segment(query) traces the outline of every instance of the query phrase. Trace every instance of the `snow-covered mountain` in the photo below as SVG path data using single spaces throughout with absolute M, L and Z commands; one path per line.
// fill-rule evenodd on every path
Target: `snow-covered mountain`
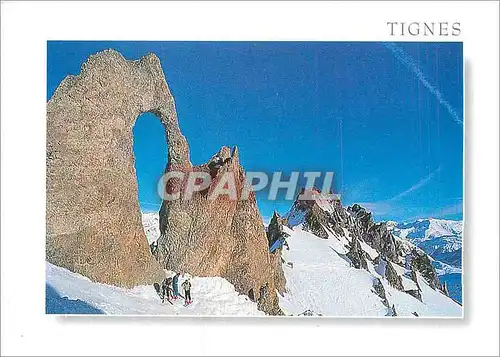
M 286 315 L 299 315 L 309 311 L 325 316 L 392 316 L 394 310 L 398 316 L 434 316 L 449 316 L 460 317 L 462 313 L 461 307 L 438 290 L 433 290 L 421 275 L 417 274 L 417 281 L 412 280 L 410 270 L 391 262 L 385 264 L 390 264 L 397 273 L 406 291 L 417 291 L 419 287 L 422 301 L 408 293 L 393 287 L 386 277 L 387 266 L 383 264 L 375 264 L 371 261 L 367 262 L 368 269 L 356 269 L 346 256 L 350 239 L 332 234 L 328 239 L 322 239 L 298 226 L 289 231 L 291 235 L 287 240 L 290 250 L 284 249 L 282 257 L 285 261 L 284 268 L 287 291 L 280 298 L 280 306 Z M 375 252 L 365 245 L 363 250 L 378 256 Z
M 413 222 L 399 223 L 391 221 L 387 222 L 387 226 L 395 236 L 408 240 L 426 252 L 433 260 L 433 264 L 437 271 L 441 282 L 447 284 L 450 296 L 461 303 L 462 301 L 462 243 L 463 221 L 458 221 L 429 218 L 430 219 L 419 219 Z
M 391 230 L 393 234 L 401 238 L 406 239 L 419 247 L 438 261 L 460 268 L 462 264 L 462 234 L 463 226 L 462 221 L 443 220 L 430 218 L 431 219 L 419 219 L 412 222 L 404 223 L 388 222 L 388 226 Z
M 281 252 L 284 261 L 283 268 L 286 279 L 286 291 L 280 298 L 280 305 L 285 314 L 298 315 L 307 311 L 312 314 L 335 316 L 433 316 L 462 317 L 462 308 L 458 303 L 446 295 L 447 287 L 439 282 L 430 257 L 423 251 L 412 243 L 391 234 L 385 222 L 375 223 L 369 212 L 357 205 L 345 209 L 338 200 L 323 199 L 319 195 L 319 199 L 308 201 L 296 201 L 290 211 L 284 216 L 288 226 L 283 227 L 283 231 L 289 235 Z

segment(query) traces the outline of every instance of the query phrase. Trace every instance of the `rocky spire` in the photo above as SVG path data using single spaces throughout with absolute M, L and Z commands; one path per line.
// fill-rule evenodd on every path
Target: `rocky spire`
M 270 254 L 271 258 L 271 265 L 273 268 L 273 272 L 275 288 L 282 296 L 286 289 L 286 281 L 284 273 L 282 267 L 283 261 L 281 252 L 282 248 L 281 246 Z M 284 232 L 283 227 L 287 220 L 283 218 L 274 210 L 273 216 L 267 228 L 268 247 L 272 247 L 276 241 L 285 239 L 289 237 L 288 233 Z
M 136 61 L 128 61 L 119 53 L 113 50 L 105 50 L 89 57 L 82 66 L 80 74 L 66 77 L 60 84 L 47 104 L 47 151 L 46 155 L 47 199 L 46 211 L 47 233 L 46 255 L 50 262 L 86 276 L 98 282 L 128 287 L 152 282 L 162 277 L 163 273 L 151 255 L 141 222 L 140 210 L 137 198 L 137 181 L 134 164 L 132 129 L 138 116 L 146 112 L 154 113 L 164 125 L 168 146 L 168 166 L 191 168 L 187 142 L 178 125 L 174 101 L 165 79 L 159 59 L 152 53 Z
M 227 177 L 233 177 L 237 196 L 233 199 L 225 194 L 212 198 L 204 192 L 194 192 L 191 198 L 185 199 L 182 191 L 180 199 L 172 201 L 164 200 L 160 212 L 160 231 L 162 235 L 158 241 L 158 261 L 164 269 L 179 271 L 186 271 L 198 276 L 222 276 L 234 285 L 237 291 L 252 297 L 257 302 L 260 309 L 270 314 L 281 314 L 276 291 L 284 291 L 284 275 L 282 271 L 280 254 L 273 255 L 269 251 L 269 242 L 255 198 L 252 193 L 247 199 L 242 199 L 242 189 L 247 185 L 243 168 L 240 164 L 238 150 L 223 146 L 207 163 L 191 168 L 195 171 L 209 172 L 211 179 L 210 186 L 205 190 L 209 193 Z M 281 235 L 281 223 L 276 215 L 276 222 L 271 228 L 273 239 Z
M 330 233 L 342 235 L 344 234 L 343 228 L 349 226 L 349 216 L 337 198 L 332 198 L 325 196 L 316 188 L 307 189 L 302 188 L 295 201 L 292 208 L 285 217 L 291 225 L 303 224 L 303 229 L 314 234 L 319 237 L 324 239 L 328 239 Z M 299 197 L 311 194 L 311 199 L 299 199 Z M 298 221 L 296 217 L 302 217 Z
M 313 206 L 310 210 L 306 213 L 304 222 L 303 227 L 304 230 L 312 233 L 321 238 L 326 239 L 328 238 L 328 233 L 323 224 L 327 222 L 327 217 L 324 213 Z
M 387 228 L 387 226 L 385 222 L 374 223 L 371 213 L 369 212 L 358 204 L 354 204 L 353 206 L 346 208 L 353 218 L 353 226 L 350 230 L 359 236 L 369 245 L 393 262 L 398 262 L 398 255 L 397 246 L 394 237 Z

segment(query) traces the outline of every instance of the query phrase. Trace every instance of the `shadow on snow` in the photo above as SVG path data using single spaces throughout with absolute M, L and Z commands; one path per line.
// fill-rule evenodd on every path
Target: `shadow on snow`
M 50 285 L 46 283 L 46 314 L 105 314 L 102 310 L 96 308 L 83 301 L 79 300 L 71 300 L 66 297 L 61 297 L 55 289 Z

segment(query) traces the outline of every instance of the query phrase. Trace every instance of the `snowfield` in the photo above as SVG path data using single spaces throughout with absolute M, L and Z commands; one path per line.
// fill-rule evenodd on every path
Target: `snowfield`
M 283 249 L 282 256 L 285 261 L 293 263 L 293 269 L 284 264 L 283 268 L 287 282 L 286 287 L 288 291 L 280 300 L 280 305 L 283 311 L 287 314 L 297 315 L 307 310 L 311 310 L 322 315 L 337 316 L 384 316 L 387 312 L 379 297 L 363 287 L 372 285 L 373 277 L 365 270 L 350 268 L 350 264 L 343 256 L 345 252 L 338 253 L 329 239 L 322 239 L 310 233 L 296 229 L 287 240 L 290 250 Z
M 173 302 L 173 306 L 167 302 L 162 304 L 153 286 L 138 286 L 132 289 L 126 289 L 94 282 L 83 276 L 46 262 L 46 312 L 50 314 L 99 314 L 122 315 L 193 315 L 216 316 L 229 315 L 234 316 L 263 315 L 265 314 L 257 309 L 257 304 L 251 301 L 247 296 L 237 293 L 231 283 L 221 277 L 195 277 L 191 279 L 193 303 L 187 307 L 183 306 L 183 298 Z M 183 280 L 179 279 L 179 287 Z
M 382 260 L 377 264 L 379 253 L 362 240 L 358 240 L 361 248 L 366 254 L 368 269 L 355 269 L 347 255 L 352 237 L 349 231 L 343 227 L 343 235 L 328 231 L 329 239 L 323 239 L 302 229 L 303 215 L 292 213 L 289 217 L 297 225 L 292 228 L 283 225 L 284 232 L 290 234 L 287 239 L 288 247 L 284 246 L 281 252 L 284 262 L 282 266 L 286 279 L 286 291 L 279 299 L 281 310 L 288 316 L 384 317 L 391 316 L 393 306 L 398 316 L 409 316 L 462 317 L 462 307 L 439 291 L 431 289 L 425 279 L 417 273 L 417 283 L 413 281 L 403 259 L 400 265 Z M 234 286 L 221 277 L 191 277 L 193 303 L 187 307 L 183 306 L 184 299 L 162 304 L 153 286 L 139 286 L 127 289 L 93 282 L 88 278 L 46 262 L 46 313 L 53 314 L 165 315 L 238 316 L 260 316 L 264 315 L 248 297 L 235 291 Z M 159 238 L 158 213 L 143 214 L 144 228 L 149 244 Z M 400 291 L 390 286 L 384 275 L 389 263 L 400 277 L 404 290 L 420 290 L 422 301 L 406 292 Z M 460 269 L 440 262 L 433 262 L 439 265 L 438 272 L 445 273 L 453 289 Z M 406 253 L 416 246 L 403 238 L 395 237 Z M 377 294 L 375 288 L 378 282 L 382 284 L 386 300 Z M 459 230 L 458 226 L 453 226 L 455 233 Z M 166 275 L 174 274 L 166 270 Z M 184 279 L 180 278 L 179 287 Z
M 292 235 L 287 240 L 290 249 L 283 248 L 282 256 L 285 261 L 283 268 L 287 282 L 286 287 L 287 291 L 284 296 L 280 296 L 280 306 L 287 315 L 298 315 L 308 310 L 320 315 L 351 317 L 386 316 L 390 314 L 390 309 L 384 305 L 381 298 L 374 292 L 373 284 L 377 277 L 383 284 L 390 307 L 394 306 L 398 316 L 421 316 L 462 317 L 462 307 L 451 299 L 440 292 L 432 289 L 422 277 L 418 275 L 418 283 L 422 291 L 422 302 L 407 293 L 392 288 L 381 275 L 385 271 L 385 267 L 375 266 L 368 260 L 368 270 L 353 268 L 346 256 L 345 237 L 337 237 L 333 234 L 327 239 L 322 239 L 308 232 L 303 231 L 300 225 L 291 230 L 286 231 Z M 408 289 L 416 289 L 416 283 L 402 275 L 403 285 Z M 406 273 L 405 268 L 391 263 L 399 274 Z M 370 256 L 374 255 L 371 248 L 366 250 Z M 293 263 L 291 267 L 285 263 Z M 370 248 L 363 245 L 363 249 Z

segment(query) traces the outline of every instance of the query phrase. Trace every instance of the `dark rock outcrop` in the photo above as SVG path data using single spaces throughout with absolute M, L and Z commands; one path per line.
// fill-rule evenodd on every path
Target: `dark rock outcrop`
M 387 307 L 389 307 L 389 303 L 385 292 L 385 289 L 382 283 L 379 278 L 375 278 L 373 282 L 373 287 L 374 291 L 381 299 L 383 304 Z
M 422 297 L 420 292 L 421 291 L 417 289 L 414 289 L 410 290 L 405 290 L 405 294 L 406 293 L 421 301 L 422 301 Z
M 357 227 L 359 231 L 364 232 L 365 232 L 373 225 L 373 221 L 372 214 L 369 212 L 364 208 L 357 204 L 354 204 L 354 205 L 347 207 L 347 210 L 355 219 L 357 223 Z
M 361 236 L 364 241 L 383 256 L 394 262 L 398 262 L 398 252 L 395 240 L 384 222 L 374 223 L 371 213 L 366 211 L 364 208 L 356 204 L 346 209 L 354 217 L 354 224 L 350 230 L 355 234 Z
M 414 249 L 411 254 L 411 263 L 412 270 L 418 271 L 427 282 L 431 288 L 436 289 L 441 287 L 439 279 L 434 267 L 427 254 L 417 249 Z
M 398 316 L 395 308 L 394 304 L 393 304 L 390 310 L 389 315 L 390 316 L 394 317 Z
M 317 206 L 312 206 L 306 215 L 303 227 L 304 230 L 310 232 L 319 237 L 324 239 L 328 239 L 328 233 L 324 226 L 325 222 L 329 219 L 325 216 L 324 211 L 319 210 Z
M 397 255 L 395 240 L 391 233 L 388 230 L 384 222 L 374 224 L 369 228 L 364 236 L 363 236 L 366 243 L 386 257 L 390 260 L 394 262 L 398 262 L 398 253 Z
M 348 253 L 346 254 L 353 264 L 353 266 L 357 269 L 364 269 L 368 270 L 368 267 L 364 252 L 361 247 L 359 240 L 355 237 L 353 237 L 351 242 L 350 245 L 350 249 Z
M 288 233 L 284 232 L 283 227 L 286 223 L 286 219 L 282 218 L 275 210 L 273 216 L 270 221 L 269 225 L 268 225 L 266 234 L 268 239 L 268 246 L 271 247 L 277 240 L 281 239 L 285 239 L 290 236 Z
M 303 216 L 303 229 L 314 234 L 319 237 L 324 239 L 328 239 L 329 233 L 334 233 L 340 235 L 344 235 L 343 228 L 349 225 L 349 216 L 337 198 L 327 198 L 323 197 L 320 191 L 316 188 L 308 189 L 302 188 L 291 210 L 285 218 L 292 220 L 296 216 Z M 300 196 L 310 196 L 310 199 L 299 199 Z M 328 211 L 319 205 L 330 207 Z M 313 197 L 316 195 L 317 199 Z
M 274 281 L 276 289 L 282 296 L 286 290 L 286 279 L 282 268 L 283 260 L 281 254 L 282 246 L 271 253 L 271 264 L 273 271 Z M 267 228 L 267 232 L 268 244 L 270 248 L 275 242 L 279 240 L 283 240 L 289 237 L 289 234 L 285 232 L 283 228 L 286 223 L 286 219 L 283 218 L 275 211 L 271 220 Z
M 388 261 L 386 265 L 385 276 L 391 286 L 401 291 L 404 291 L 404 289 L 401 276 L 397 273 L 396 269 L 395 269 L 390 261 Z
M 315 316 L 324 316 L 320 313 L 318 313 L 312 310 L 307 310 L 303 312 L 297 315 L 300 316 L 310 316 L 308 317 Z

